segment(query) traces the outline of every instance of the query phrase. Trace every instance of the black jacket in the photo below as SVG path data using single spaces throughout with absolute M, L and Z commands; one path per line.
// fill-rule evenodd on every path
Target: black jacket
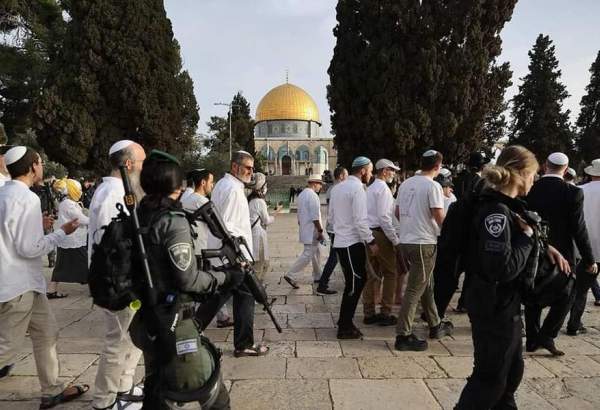
M 469 273 L 472 277 L 472 284 L 468 287 L 467 306 L 470 316 L 493 321 L 511 320 L 520 313 L 520 275 L 526 270 L 534 246 L 534 240 L 523 233 L 516 220 L 516 214 L 520 214 L 526 209 L 523 201 L 511 198 L 497 191 L 486 188 L 481 193 L 476 213 L 472 223 L 471 253 L 469 267 Z
M 581 255 L 583 264 L 587 266 L 593 263 L 594 259 L 583 215 L 583 191 L 579 188 L 564 181 L 557 177 L 544 177 L 537 181 L 533 186 L 527 197 L 527 202 L 530 208 L 539 213 L 543 220 L 547 222 L 549 226 L 548 234 L 550 243 L 563 255 L 573 267 L 576 263 L 576 255 L 575 244 Z
M 457 198 L 457 199 L 461 199 L 465 197 L 474 192 L 477 194 L 479 194 L 484 186 L 482 177 L 472 170 L 464 170 L 453 179 L 454 188 L 453 192 Z

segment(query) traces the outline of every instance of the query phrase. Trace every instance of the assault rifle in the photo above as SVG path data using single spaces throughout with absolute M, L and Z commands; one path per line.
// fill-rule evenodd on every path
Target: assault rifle
M 252 265 L 254 261 L 251 256 L 249 260 L 246 254 L 251 255 L 252 254 L 244 237 L 233 237 L 226 228 L 223 220 L 211 201 L 209 201 L 193 213 L 193 218 L 198 219 L 206 223 L 213 236 L 221 240 L 222 244 L 221 249 L 206 249 L 201 251 L 203 259 L 217 258 L 225 263 L 225 268 L 241 269 L 245 274 L 244 279 L 244 283 L 257 302 L 262 305 L 264 310 L 270 317 L 278 332 L 281 334 L 282 330 L 275 317 L 271 309 L 272 304 L 277 300 L 274 298 L 270 301 L 265 289 L 256 276 L 254 269 Z

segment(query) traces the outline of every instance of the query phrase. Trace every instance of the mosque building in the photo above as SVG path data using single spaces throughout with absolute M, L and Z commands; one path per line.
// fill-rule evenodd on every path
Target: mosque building
M 327 170 L 333 171 L 337 162 L 337 153 L 333 147 L 333 136 L 320 136 L 321 123 L 318 108 L 315 102 L 308 93 L 301 88 L 287 82 L 270 90 L 261 100 L 256 108 L 254 135 L 256 151 L 261 154 L 264 164 L 264 169 L 271 175 L 293 175 L 300 176 L 312 174 L 322 174 Z

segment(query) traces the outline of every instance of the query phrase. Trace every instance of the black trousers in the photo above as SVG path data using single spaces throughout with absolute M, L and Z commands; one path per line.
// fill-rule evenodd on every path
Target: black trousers
M 579 329 L 582 324 L 581 319 L 586 305 L 588 293 L 598 276 L 597 274 L 592 274 L 585 271 L 585 267 L 581 263 L 578 265 L 575 286 L 575 294 L 572 306 L 570 312 L 569 320 L 566 329 L 575 331 Z
M 471 320 L 474 351 L 474 365 L 473 372 L 463 390 L 458 403 L 455 408 L 459 410 L 506 409 L 517 409 L 514 396 L 522 380 L 524 369 L 521 334 L 522 325 L 519 314 L 502 320 L 483 320 L 469 315 Z
M 451 300 L 458 286 L 459 276 L 456 272 L 456 261 L 453 261 L 449 258 L 445 257 L 442 251 L 437 254 L 435 266 L 433 274 L 434 284 L 434 297 L 439 317 L 443 318 Z M 461 296 L 462 298 L 466 290 L 464 286 Z
M 355 314 L 356 308 L 366 281 L 366 257 L 367 257 L 365 245 L 362 242 L 354 244 L 347 248 L 335 248 L 345 279 L 345 285 L 340 309 L 340 313 L 338 323 L 338 329 L 347 330 L 353 327 L 353 319 Z
M 331 242 L 330 245 L 330 252 L 327 260 L 323 269 L 321 277 L 319 281 L 319 287 L 326 288 L 328 287 L 330 278 L 338 261 L 337 255 L 335 250 L 333 246 L 335 235 L 332 233 L 328 233 Z
M 210 323 L 224 304 L 233 296 L 234 341 L 234 349 L 239 350 L 250 348 L 254 343 L 254 312 L 255 300 L 244 283 L 236 289 L 216 293 L 205 302 L 200 305 L 196 312 L 196 319 L 200 322 L 203 331 Z
M 563 292 L 549 307 L 548 313 L 540 328 L 541 314 L 545 306 L 525 304 L 525 317 L 526 335 L 528 343 L 535 342 L 539 343 L 552 340 L 557 337 L 560 330 L 571 308 L 573 299 L 575 292 Z

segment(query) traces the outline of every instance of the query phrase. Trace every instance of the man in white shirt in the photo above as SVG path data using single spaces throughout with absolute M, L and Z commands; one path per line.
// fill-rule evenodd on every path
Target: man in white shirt
M 249 246 L 244 251 L 250 258 L 253 246 L 248 202 L 244 192 L 245 185 L 251 182 L 254 169 L 254 160 L 251 154 L 244 151 L 238 151 L 233 153 L 230 170 L 224 177 L 217 182 L 212 192 L 211 200 L 219 212 L 226 227 L 230 234 L 237 237 L 243 237 Z M 269 350 L 267 346 L 254 343 L 254 297 L 243 284 L 238 289 L 215 296 L 200 306 L 196 314 L 197 319 L 204 325 L 210 323 L 216 314 L 229 298 L 233 294 L 234 339 L 234 357 L 255 356 L 261 356 L 267 354 Z M 208 244 L 208 249 L 220 249 L 221 241 L 209 233 Z M 213 261 L 213 265 L 218 265 L 219 261 Z
M 321 223 L 320 200 L 319 195 L 322 185 L 322 180 L 320 175 L 311 175 L 307 182 L 307 186 L 300 194 L 297 199 L 297 214 L 299 229 L 299 241 L 303 244 L 304 250 L 283 277 L 295 290 L 299 288 L 297 282 L 298 276 L 305 267 L 312 262 L 313 282 L 318 283 L 321 272 L 320 265 L 320 250 L 319 243 L 324 240 L 323 228 Z
M 65 223 L 57 230 L 47 235 L 43 235 L 43 228 L 53 225 L 52 217 L 42 217 L 39 198 L 30 189 L 33 184 L 43 179 L 43 165 L 41 157 L 34 151 L 22 146 L 16 146 L 6 152 L 5 161 L 12 180 L 0 187 L 0 265 L 0 379 L 8 376 L 13 365 L 16 354 L 23 346 L 28 331 L 32 342 L 34 357 L 42 393 L 42 405 L 58 404 L 66 399 L 72 399 L 88 390 L 85 386 L 73 386 L 64 390 L 63 385 L 59 380 L 59 365 L 56 348 L 58 336 L 58 327 L 46 296 L 46 281 L 43 275 L 42 256 L 50 252 L 63 239 L 77 229 L 79 223 L 76 219 Z
M 367 215 L 367 198 L 364 186 L 372 177 L 373 164 L 368 158 L 360 156 L 354 159 L 348 179 L 338 184 L 331 194 L 329 209 L 329 217 L 332 222 L 335 235 L 334 245 L 345 279 L 345 286 L 340 309 L 337 337 L 339 339 L 362 339 L 362 334 L 353 323 L 354 314 L 366 280 L 366 268 L 367 258 L 366 243 L 373 254 L 377 254 L 378 248 L 368 224 Z
M 135 370 L 142 352 L 134 346 L 127 331 L 135 312 L 128 307 L 116 313 L 107 309 L 99 308 L 105 320 L 106 330 L 103 349 L 98 364 L 98 370 L 95 381 L 95 389 L 94 400 L 92 404 L 95 409 L 122 409 L 122 402 L 132 402 L 126 406 L 128 410 L 140 409 L 143 398 L 143 392 L 140 387 L 134 386 Z M 141 145 L 129 140 L 121 140 L 112 145 L 109 151 L 109 158 L 112 169 L 110 175 L 105 177 L 94 193 L 89 210 L 88 241 L 88 254 L 90 261 L 94 245 L 100 243 L 104 232 L 102 228 L 110 223 L 112 218 L 117 216 L 118 212 L 116 206 L 119 202 L 122 206 L 125 192 L 119 169 L 123 164 L 127 169 L 138 202 L 144 194 L 141 190 L 139 180 L 143 164 L 146 157 L 144 150 Z
M 1 146 L 0 147 L 0 187 L 4 185 L 5 183 L 11 179 L 4 160 L 4 156 L 5 154 L 12 146 L 7 145 L 3 145 Z
M 577 268 L 576 293 L 574 302 L 571 309 L 569 321 L 567 327 L 567 334 L 574 336 L 580 333 L 585 333 L 581 320 L 587 301 L 587 295 L 589 290 L 596 281 L 598 276 L 597 270 L 597 266 L 600 266 L 600 159 L 596 159 L 583 171 L 591 178 L 590 182 L 580 186 L 583 192 L 583 213 L 593 257 L 596 263 L 596 271 L 590 270 L 581 262 Z
M 406 180 L 400 187 L 396 202 L 396 214 L 399 220 L 398 229 L 402 253 L 407 259 L 410 265 L 406 290 L 399 314 L 395 346 L 396 350 L 407 350 L 422 351 L 427 349 L 427 341 L 418 339 L 411 330 L 417 305 L 420 300 L 430 329 L 429 338 L 439 338 L 451 333 L 452 328 L 450 322 L 442 322 L 438 315 L 434 299 L 432 276 L 435 264 L 437 240 L 445 215 L 442 187 L 433 179 L 439 174 L 442 164 L 442 154 L 434 150 L 428 150 L 422 155 L 420 173 Z
M 369 227 L 372 232 L 379 250 L 377 256 L 368 252 L 368 258 L 375 275 L 368 275 L 363 293 L 364 319 L 364 324 L 378 324 L 382 326 L 397 325 L 397 318 L 391 314 L 392 307 L 396 294 L 396 280 L 397 276 L 396 255 L 399 250 L 400 241 L 393 224 L 394 200 L 388 184 L 392 182 L 395 174 L 399 169 L 392 161 L 385 159 L 380 159 L 375 166 L 377 173 L 376 177 L 372 183 L 367 189 L 367 215 Z M 380 313 L 376 314 L 375 298 L 381 288 L 381 308 Z

